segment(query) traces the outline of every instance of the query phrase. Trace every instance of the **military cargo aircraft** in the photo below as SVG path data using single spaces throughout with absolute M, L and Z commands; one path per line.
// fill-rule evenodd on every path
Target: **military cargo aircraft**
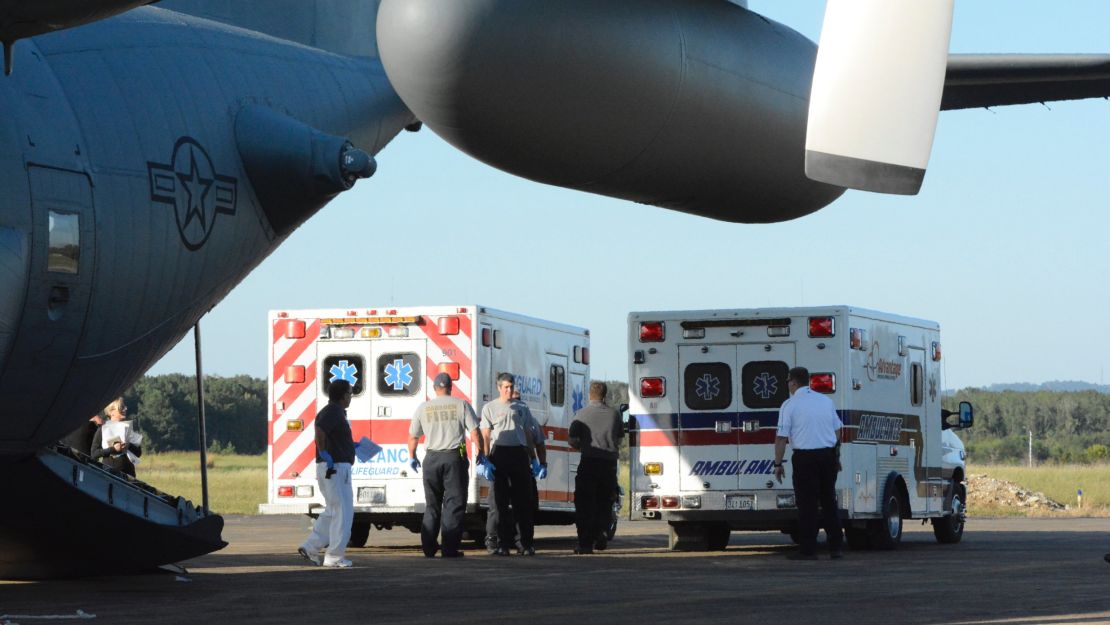
M 485 162 L 530 179 L 729 221 L 773 223 L 813 212 L 835 200 L 848 186 L 908 194 L 920 185 L 938 110 L 1110 95 L 1110 60 L 1104 56 L 947 56 L 951 3 L 937 2 L 938 11 L 891 13 L 879 2 L 829 2 L 823 48 L 790 29 L 726 0 L 380 0 L 220 0 L 81 0 L 0 1 L 0 33 L 7 76 L 0 79 L 0 145 L 0 460 L 9 504 L 0 518 L 0 577 L 42 577 L 144 569 L 220 549 L 222 520 L 191 503 L 101 468 L 82 454 L 53 444 L 128 387 L 292 232 L 334 197 L 375 172 L 378 153 L 404 129 L 426 124 L 454 145 Z M 853 119 L 852 132 L 832 132 L 828 125 Z

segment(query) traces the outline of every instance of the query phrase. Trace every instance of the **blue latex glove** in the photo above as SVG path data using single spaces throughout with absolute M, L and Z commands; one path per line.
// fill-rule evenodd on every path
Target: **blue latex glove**
M 531 465 L 533 476 L 537 479 L 542 479 L 547 477 L 547 468 L 545 464 L 541 464 L 538 459 L 533 459 Z
M 329 452 L 325 451 L 320 451 L 319 454 L 326 463 L 325 479 L 330 479 L 336 472 L 334 468 L 334 464 L 333 459 Z
M 414 472 L 419 472 L 421 465 L 420 461 L 414 457 L 410 462 L 410 466 Z
M 494 477 L 492 469 L 490 464 L 486 463 L 487 464 L 479 464 L 476 469 L 477 475 L 482 478 L 488 481 L 493 481 Z

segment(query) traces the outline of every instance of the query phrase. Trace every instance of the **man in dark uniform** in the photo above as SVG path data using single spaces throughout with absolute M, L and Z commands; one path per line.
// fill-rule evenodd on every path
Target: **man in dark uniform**
M 422 548 L 426 557 L 433 557 L 439 548 L 438 540 L 442 521 L 442 556 L 447 558 L 464 556 L 459 549 L 463 528 L 463 519 L 466 507 L 469 464 L 466 453 L 466 436 L 479 428 L 478 419 L 470 405 L 460 399 L 451 397 L 452 381 L 449 375 L 441 372 L 435 377 L 433 387 L 437 398 L 422 403 L 415 411 L 410 424 L 408 447 L 413 469 L 422 469 L 426 503 L 421 531 Z M 416 459 L 416 450 L 421 436 L 426 436 L 426 450 L 423 463 Z M 484 448 L 478 435 L 478 464 L 485 465 Z
M 577 412 L 569 428 L 568 439 L 570 445 L 582 453 L 575 480 L 575 517 L 578 539 L 578 547 L 575 552 L 581 554 L 592 554 L 595 548 L 604 549 L 607 545 L 606 530 L 609 524 L 612 511 L 613 497 L 618 488 L 616 479 L 619 446 L 623 433 L 620 414 L 603 402 L 608 391 L 606 383 L 594 381 L 590 383 L 588 405 Z
M 841 559 L 843 538 L 836 499 L 835 485 L 839 469 L 839 432 L 842 424 L 831 399 L 809 388 L 809 371 L 803 367 L 795 367 L 788 372 L 787 387 L 792 396 L 781 406 L 775 446 L 774 473 L 780 484 L 784 476 L 783 459 L 787 442 L 792 445 L 792 476 L 799 519 L 799 553 L 791 557 L 810 560 L 817 559 L 816 544 L 819 530 L 818 511 L 820 507 L 832 559 Z
M 489 402 L 483 407 L 480 427 L 490 460 L 495 467 L 493 488 L 498 517 L 499 547 L 493 553 L 497 555 L 511 555 L 508 546 L 512 544 L 517 528 L 508 521 L 508 508 L 511 503 L 516 524 L 520 532 L 520 555 L 535 555 L 532 495 L 532 480 L 537 471 L 543 477 L 547 468 L 538 461 L 529 462 L 535 453 L 534 443 L 527 423 L 533 418 L 525 403 L 511 401 L 514 382 L 512 374 L 502 372 L 497 379 L 499 398 Z
M 317 414 L 315 421 L 316 473 L 320 491 L 325 501 L 325 508 L 315 521 L 311 534 L 299 548 L 298 553 L 315 564 L 329 567 L 348 568 L 354 566 L 350 559 L 343 557 L 350 537 L 353 518 L 353 493 L 351 483 L 351 469 L 355 456 L 355 447 L 346 411 L 352 400 L 352 386 L 347 380 L 336 380 L 328 386 L 329 403 Z

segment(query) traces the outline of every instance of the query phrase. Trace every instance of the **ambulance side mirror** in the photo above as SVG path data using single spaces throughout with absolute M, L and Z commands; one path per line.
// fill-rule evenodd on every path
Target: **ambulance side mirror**
M 966 401 L 960 402 L 958 412 L 942 409 L 942 429 L 966 429 L 972 427 L 974 422 L 973 408 L 971 404 Z M 957 423 L 952 423 L 949 419 L 953 416 L 958 416 Z
M 629 404 L 623 403 L 619 405 L 618 410 L 621 416 L 623 425 L 623 432 L 627 435 L 631 429 L 631 425 L 630 415 L 628 414 L 629 408 Z

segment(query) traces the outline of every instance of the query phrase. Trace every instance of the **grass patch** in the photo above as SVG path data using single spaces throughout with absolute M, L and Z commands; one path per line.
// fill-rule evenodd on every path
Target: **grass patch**
M 208 484 L 211 510 L 221 514 L 257 514 L 259 504 L 266 502 L 267 477 L 266 456 L 209 454 Z M 145 454 L 137 468 L 138 478 L 169 494 L 185 497 L 199 505 L 202 500 L 199 456 L 198 452 L 164 452 Z
M 969 474 L 985 474 L 993 478 L 1009 481 L 1029 490 L 1043 493 L 1050 498 L 1069 507 L 1068 511 L 1027 514 L 1023 509 L 996 507 L 973 507 L 969 512 L 975 516 L 1110 516 L 1110 464 L 1074 465 L 1046 465 L 1036 466 L 969 464 L 967 470 Z M 1077 492 L 1081 488 L 1083 492 L 1082 508 L 1077 507 Z

